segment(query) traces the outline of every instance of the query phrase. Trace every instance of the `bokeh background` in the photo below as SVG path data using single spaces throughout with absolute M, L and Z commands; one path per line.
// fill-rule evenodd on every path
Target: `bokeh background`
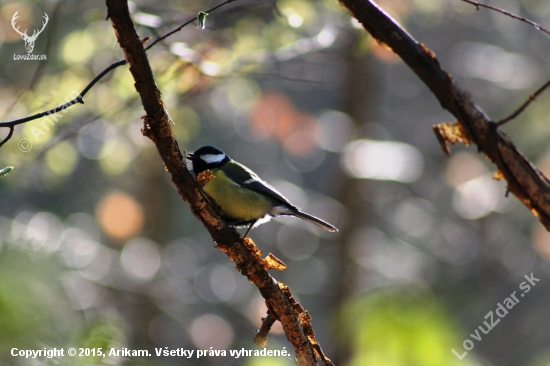
M 453 120 L 410 70 L 390 51 L 374 42 L 335 0 L 236 1 L 208 15 L 205 30 L 191 24 L 152 49 L 148 55 L 181 148 L 190 151 L 213 144 L 261 175 L 299 207 L 336 225 L 341 231 L 335 235 L 294 219 L 277 219 L 254 230 L 251 236 L 265 253 L 272 252 L 289 267 L 272 275 L 284 282 L 313 317 L 313 327 L 326 354 L 339 365 L 409 366 L 414 365 L 518 365 L 541 366 L 550 364 L 550 235 L 514 197 L 507 197 L 505 184 L 491 179 L 495 169 L 473 148 L 453 146 L 451 158 L 445 158 L 431 130 L 432 124 Z M 257 349 L 251 339 L 266 309 L 257 289 L 238 273 L 179 197 L 152 143 L 140 133 L 143 112 L 126 65 L 108 74 L 85 96 L 85 102 L 57 115 L 58 120 L 36 120 L 17 127 L 12 139 L 0 149 L 0 168 L 13 164 L 15 170 L 0 180 L 0 363 L 4 365 L 293 365 L 292 357 L 261 358 L 93 357 L 30 360 L 9 355 L 12 348 L 27 349 L 82 347 L 153 349 Z M 103 3 L 95 1 L 1 1 L 0 6 L 0 115 L 3 122 L 55 107 L 82 90 L 101 70 L 122 57 Z M 550 38 L 531 26 L 489 10 L 480 10 L 459 0 L 385 0 L 378 3 L 438 56 L 440 62 L 494 121 L 507 116 L 549 78 Z M 523 152 L 543 170 L 550 171 L 548 95 L 544 95 L 504 129 Z M 140 36 L 162 35 L 218 1 L 174 1 L 130 3 Z M 550 2 L 543 0 L 510 0 L 489 2 L 550 28 Z M 21 30 L 39 28 L 45 11 L 50 21 L 36 42 L 34 54 L 47 54 L 47 61 L 15 61 L 13 54 L 25 54 L 23 41 L 10 25 L 16 10 Z M 539 281 L 487 335 L 486 315 L 511 295 L 531 272 Z M 270 334 L 268 348 L 292 350 L 278 326 Z

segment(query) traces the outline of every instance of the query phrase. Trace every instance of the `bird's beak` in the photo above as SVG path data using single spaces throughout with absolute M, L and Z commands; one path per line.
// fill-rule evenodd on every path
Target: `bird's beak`
M 186 156 L 187 159 L 193 160 L 194 154 L 192 153 L 187 153 Z

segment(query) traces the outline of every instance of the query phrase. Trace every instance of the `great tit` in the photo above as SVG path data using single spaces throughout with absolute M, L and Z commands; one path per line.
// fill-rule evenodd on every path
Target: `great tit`
M 248 227 L 244 236 L 245 238 L 254 226 L 269 221 L 271 217 L 280 216 L 293 216 L 310 222 L 330 232 L 339 231 L 336 227 L 318 218 L 303 212 L 297 207 L 292 204 L 280 193 L 273 187 L 264 181 L 255 173 L 245 166 L 235 161 L 222 151 L 212 146 L 205 146 L 185 156 L 192 161 L 193 171 L 196 175 L 208 169 L 215 178 L 211 180 L 203 187 L 204 191 L 210 195 L 222 209 L 221 217 L 227 224 L 237 227 Z

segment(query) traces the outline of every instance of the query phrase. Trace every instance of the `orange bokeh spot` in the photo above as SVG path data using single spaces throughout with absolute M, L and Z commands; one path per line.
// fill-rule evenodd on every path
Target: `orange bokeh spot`
M 316 136 L 317 121 L 313 116 L 296 110 L 287 96 L 279 92 L 267 92 L 261 96 L 252 109 L 250 116 L 250 121 L 252 133 L 258 137 L 265 139 L 271 137 L 277 140 L 279 144 L 285 148 L 289 153 L 296 155 L 306 155 L 312 151 L 317 145 Z
M 294 155 L 307 155 L 314 150 L 317 144 L 316 133 L 317 121 L 310 115 L 300 113 L 295 116 L 296 123 L 296 127 L 293 132 L 292 135 L 286 138 L 284 146 L 288 152 Z
M 252 132 L 259 137 L 267 138 L 273 134 L 278 140 L 283 141 L 288 135 L 293 126 L 295 110 L 292 104 L 284 94 L 277 92 L 269 92 L 262 95 L 258 102 L 255 105 L 251 112 L 250 120 Z
M 251 115 L 250 121 L 252 133 L 263 140 L 269 137 L 273 132 L 275 128 L 277 123 L 278 117 L 275 111 L 270 104 L 263 100 L 257 102 L 252 110 Z
M 103 197 L 96 208 L 96 219 L 104 232 L 108 236 L 113 240 L 119 242 L 124 242 L 138 235 L 142 231 L 144 220 L 144 213 L 141 205 L 133 198 L 121 192 L 110 193 Z

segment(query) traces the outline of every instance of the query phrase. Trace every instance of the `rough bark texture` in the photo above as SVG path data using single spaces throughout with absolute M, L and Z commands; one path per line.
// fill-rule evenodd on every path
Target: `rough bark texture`
M 450 75 L 441 68 L 434 54 L 425 46 L 414 39 L 395 21 L 372 1 L 366 0 L 339 0 L 376 40 L 390 47 L 417 75 L 429 88 L 438 100 L 442 107 L 455 116 L 459 124 L 455 126 L 444 124 L 434 126 L 434 131 L 440 142 L 445 153 L 449 154 L 447 144 L 459 142 L 474 143 L 480 152 L 496 165 L 498 171 L 494 178 L 506 180 L 509 189 L 540 221 L 550 232 L 550 188 L 548 178 L 519 152 L 510 139 L 498 130 L 496 123 L 490 120 L 472 100 L 467 92 L 459 88 Z
M 272 278 L 266 270 L 266 262 L 259 257 L 259 253 L 250 239 L 244 239 L 233 229 L 225 225 L 207 199 L 183 160 L 183 156 L 173 136 L 168 115 L 165 110 L 142 43 L 131 20 L 126 0 L 107 0 L 108 16 L 111 20 L 119 43 L 130 66 L 130 71 L 134 77 L 136 90 L 140 95 L 146 113 L 142 132 L 154 142 L 167 170 L 171 175 L 173 183 L 184 200 L 190 204 L 192 212 L 205 226 L 220 249 L 226 253 L 236 264 L 239 271 L 258 287 L 269 308 L 281 322 L 287 338 L 295 349 L 297 365 L 317 365 L 313 348 L 301 322 L 288 297 L 282 290 L 277 281 Z

